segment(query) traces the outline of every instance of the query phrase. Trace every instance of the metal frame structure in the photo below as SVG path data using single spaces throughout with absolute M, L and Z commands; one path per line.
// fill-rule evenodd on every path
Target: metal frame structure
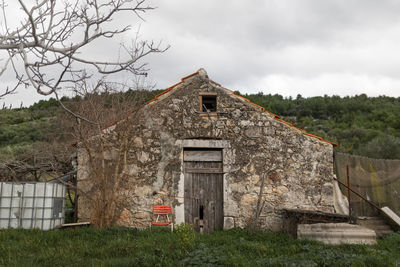
M 0 182 L 0 228 L 20 228 L 29 229 L 38 228 L 42 230 L 48 230 L 60 227 L 64 223 L 65 213 L 65 198 L 66 186 L 60 183 L 48 182 L 11 183 L 9 182 Z

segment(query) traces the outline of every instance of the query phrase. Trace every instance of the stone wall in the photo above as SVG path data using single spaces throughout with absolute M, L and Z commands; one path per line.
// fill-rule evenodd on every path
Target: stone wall
M 143 107 L 137 117 L 134 138 L 135 148 L 131 151 L 129 159 L 130 171 L 130 181 L 124 193 L 129 196 L 120 224 L 140 227 L 149 225 L 151 221 L 151 209 L 154 204 L 171 204 L 175 210 L 174 219 L 177 224 L 183 221 L 183 148 L 191 142 L 204 147 L 219 147 L 223 149 L 224 183 L 224 228 L 245 227 L 253 218 L 263 175 L 269 172 L 265 179 L 263 198 L 265 205 L 258 223 L 263 229 L 280 230 L 286 228 L 280 210 L 286 208 L 296 208 L 329 212 L 334 212 L 333 201 L 333 149 L 331 144 L 306 135 L 299 130 L 275 119 L 273 115 L 264 111 L 226 89 L 209 80 L 205 72 L 200 71 L 154 101 Z M 217 114 L 205 114 L 200 112 L 199 92 L 210 92 L 217 93 Z M 88 204 L 82 195 L 79 201 L 79 218 L 87 217 L 84 211 Z M 85 168 L 84 160 L 80 160 L 80 170 Z

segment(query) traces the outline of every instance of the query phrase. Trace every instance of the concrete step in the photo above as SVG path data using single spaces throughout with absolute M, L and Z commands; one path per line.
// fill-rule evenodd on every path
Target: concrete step
M 384 222 L 384 221 L 381 217 L 375 216 L 374 217 L 368 216 L 360 216 L 362 217 L 358 217 L 358 220 L 366 222 L 377 223 Z
M 391 230 L 373 230 L 375 231 L 378 238 L 384 237 L 385 235 L 392 234 L 394 231 L 390 229 Z
M 393 233 L 393 231 L 391 227 L 385 222 L 385 220 L 379 217 L 359 217 L 357 220 L 357 224 L 359 225 L 375 231 L 376 233 L 378 238 L 380 238 L 388 234 Z
M 315 224 L 298 224 L 297 235 L 299 239 L 310 239 L 320 241 L 326 244 L 376 244 L 376 233 L 372 230 L 358 225 L 354 225 L 346 223 L 319 223 Z
M 390 226 L 386 225 L 367 225 L 360 223 L 358 225 L 371 229 L 376 230 L 392 230 Z

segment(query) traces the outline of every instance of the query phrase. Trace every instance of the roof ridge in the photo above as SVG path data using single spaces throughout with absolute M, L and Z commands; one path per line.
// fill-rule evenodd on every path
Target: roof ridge
M 275 114 L 270 111 L 259 105 L 254 103 L 248 99 L 240 95 L 229 89 L 227 89 L 233 92 L 233 96 L 234 95 L 243 99 L 256 107 L 261 109 L 261 110 L 274 116 L 274 119 L 283 123 L 293 128 L 298 130 L 304 134 L 318 139 L 321 141 L 328 143 L 336 147 L 338 144 L 325 139 L 316 135 L 306 132 L 305 130 L 293 125 L 293 124 L 286 121 L 282 119 L 281 118 L 280 116 Z
M 164 91 L 159 94 L 158 94 L 152 99 L 141 105 L 144 106 L 148 104 L 157 100 L 158 100 L 159 97 L 169 92 L 177 86 L 182 84 L 186 81 L 185 80 L 199 74 L 201 70 L 201 69 L 193 73 L 182 78 L 181 77 L 181 81 L 169 87 Z
M 303 134 L 317 139 L 323 142 L 329 143 L 330 144 L 334 146 L 338 146 L 339 145 L 335 143 L 318 136 L 307 132 L 303 129 L 299 128 L 288 122 L 282 119 L 279 115 L 275 114 L 272 112 L 259 105 L 254 103 L 248 99 L 236 93 L 232 90 L 225 88 L 223 88 L 232 92 L 236 96 L 241 98 L 247 102 L 258 108 L 259 108 L 264 112 L 268 113 L 273 116 L 275 120 L 279 121 L 287 125 L 288 126 L 300 131 Z M 170 87 L 165 91 L 161 93 L 156 96 L 151 100 L 144 104 L 145 105 L 154 101 L 158 100 L 158 97 L 167 93 L 171 91 L 172 89 L 181 84 L 187 79 L 193 76 L 198 75 L 202 71 L 207 72 L 203 69 L 199 69 L 197 72 L 193 73 L 182 78 L 181 77 L 181 82 L 178 83 Z M 210 81 L 216 85 L 222 88 L 221 84 L 218 83 L 209 78 L 206 78 Z
M 264 112 L 274 116 L 274 119 L 283 123 L 290 127 L 300 131 L 303 134 L 317 139 L 323 142 L 328 143 L 334 146 L 338 146 L 338 144 L 327 140 L 323 138 L 307 132 L 303 129 L 299 128 L 288 122 L 282 119 L 279 115 L 275 114 L 261 106 L 238 94 L 234 91 L 223 87 L 218 83 L 209 78 L 207 74 L 207 79 L 211 82 L 218 86 L 228 90 L 232 92 L 234 96 L 239 97 L 247 102 L 260 109 Z M 208 73 L 202 68 L 197 71 L 182 78 L 181 77 L 181 81 L 169 87 L 164 91 L 158 94 L 152 99 L 141 105 L 141 107 L 145 106 L 160 99 L 159 97 L 168 93 L 172 91 L 176 87 L 184 83 L 186 80 L 203 72 Z M 105 127 L 101 130 L 104 130 L 112 126 L 116 125 L 120 121 L 124 119 L 116 121 Z

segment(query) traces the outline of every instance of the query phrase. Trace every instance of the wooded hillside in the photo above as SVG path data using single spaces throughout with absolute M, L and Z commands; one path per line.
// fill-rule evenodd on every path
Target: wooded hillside
M 47 101 L 42 100 L 28 108 L 12 109 L 4 109 L 0 110 L 0 181 L 41 181 L 59 177 L 73 171 L 73 167 L 71 163 L 73 153 L 76 149 L 71 146 L 77 139 L 72 128 L 76 124 L 76 119 L 63 110 L 55 99 L 51 99 Z M 103 107 L 107 113 L 112 97 L 128 99 L 133 99 L 135 95 L 140 95 L 142 102 L 154 97 L 160 90 L 152 91 L 127 91 L 124 95 L 120 93 L 118 95 L 106 93 L 93 95 L 93 97 L 103 99 Z M 63 98 L 62 103 L 72 109 L 85 102 L 79 97 L 74 98 Z
M 24 151 L 28 150 L 32 145 L 44 142 L 50 142 L 56 131 L 54 124 L 56 121 L 58 112 L 60 111 L 57 101 L 54 98 L 47 101 L 42 100 L 28 108 L 16 109 L 4 109 L 0 110 L 0 159 L 11 159 Z
M 266 95 L 259 93 L 260 94 L 242 95 L 258 105 L 262 106 L 302 129 L 331 141 L 338 143 L 339 145 L 336 149 L 342 152 L 375 158 L 394 159 L 400 159 L 400 98 L 396 98 L 383 96 L 377 97 L 368 97 L 364 94 L 352 97 L 329 96 L 304 98 L 299 94 L 295 99 L 291 98 L 285 98 L 280 95 Z
M 330 96 L 303 98 L 300 94 L 295 98 L 285 98 L 280 95 L 266 95 L 260 93 L 256 94 L 245 94 L 244 97 L 280 116 L 284 119 L 309 132 L 339 144 L 338 151 L 375 158 L 400 159 L 400 98 L 387 97 L 383 96 L 377 97 L 368 97 L 364 95 L 349 97 Z M 10 110 L 6 109 L 0 110 L 0 160 L 14 158 L 38 145 L 44 148 L 43 144 L 49 143 L 56 139 L 68 139 L 63 130 L 55 126 L 59 112 L 62 112 L 54 98 L 47 101 L 42 100 L 28 108 Z M 160 90 L 148 92 L 150 100 Z M 79 99 L 70 99 L 67 101 L 79 101 Z

